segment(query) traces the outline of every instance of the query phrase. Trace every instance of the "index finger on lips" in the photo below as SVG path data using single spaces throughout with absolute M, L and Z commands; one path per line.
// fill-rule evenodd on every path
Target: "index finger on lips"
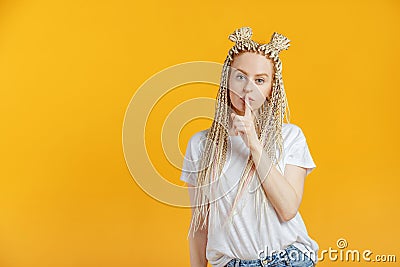
M 247 93 L 245 96 L 245 117 L 250 118 L 251 118 L 251 111 L 249 97 Z

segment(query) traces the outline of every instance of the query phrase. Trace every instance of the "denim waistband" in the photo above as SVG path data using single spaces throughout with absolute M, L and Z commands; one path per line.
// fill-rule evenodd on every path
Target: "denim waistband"
M 278 251 L 274 253 L 270 256 L 267 256 L 261 259 L 253 259 L 247 260 L 237 259 L 233 259 L 227 263 L 226 267 L 265 267 L 275 265 L 280 262 L 285 262 L 286 264 L 284 265 L 290 266 L 288 252 L 287 254 L 287 250 L 294 249 L 298 249 L 293 245 L 289 245 L 286 249 Z

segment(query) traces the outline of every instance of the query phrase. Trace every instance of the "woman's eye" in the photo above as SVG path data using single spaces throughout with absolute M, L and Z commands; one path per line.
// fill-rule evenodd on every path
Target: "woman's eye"
M 260 84 L 264 82 L 264 80 L 262 79 L 256 79 L 257 83 L 261 83 Z
M 238 76 L 237 74 L 237 78 L 242 79 L 242 80 L 245 79 L 245 76 L 239 74 Z

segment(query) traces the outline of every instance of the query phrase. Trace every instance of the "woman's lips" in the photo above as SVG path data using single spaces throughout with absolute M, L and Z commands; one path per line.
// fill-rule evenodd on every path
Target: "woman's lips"
M 240 98 L 244 103 L 245 101 L 245 99 L 241 97 Z M 249 97 L 249 101 L 254 101 L 254 99 L 250 98 Z

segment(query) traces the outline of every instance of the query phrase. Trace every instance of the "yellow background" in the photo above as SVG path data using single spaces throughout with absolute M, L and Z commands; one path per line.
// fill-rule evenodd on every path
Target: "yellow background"
M 398 1 L 196 1 L 150 1 L 141 2 L 127 1 L 0 1 L 0 62 L 1 114 L 0 265 L 6 267 L 83 266 L 189 266 L 189 252 L 186 237 L 190 213 L 188 209 L 165 205 L 151 198 L 139 188 L 128 171 L 122 149 L 121 134 L 125 111 L 135 91 L 150 76 L 174 64 L 198 60 L 222 62 L 232 44 L 226 37 L 237 27 L 248 26 L 253 27 L 254 39 L 267 42 L 275 30 L 291 39 L 291 47 L 282 53 L 283 73 L 292 121 L 303 129 L 317 168 L 307 177 L 301 212 L 311 237 L 317 241 L 321 249 L 336 248 L 337 238 L 346 238 L 350 249 L 370 249 L 376 254 L 395 254 L 400 258 L 398 221 L 399 189 L 399 128 L 398 120 L 400 41 L 400 6 Z M 181 134 L 179 144 L 184 152 L 190 134 L 207 127 L 210 121 L 202 120 L 188 125 Z M 181 185 L 178 170 L 169 171 L 162 158 L 157 164 L 165 167 L 166 179 Z M 217 87 L 205 86 L 196 96 L 215 97 Z M 325 261 L 320 266 L 344 266 L 350 264 Z M 183 101 L 193 96 L 182 91 L 179 100 Z M 159 109 L 172 109 L 171 104 L 165 103 Z M 153 147 L 152 153 L 158 153 L 161 149 Z M 153 132 L 154 138 L 159 138 L 159 132 Z

